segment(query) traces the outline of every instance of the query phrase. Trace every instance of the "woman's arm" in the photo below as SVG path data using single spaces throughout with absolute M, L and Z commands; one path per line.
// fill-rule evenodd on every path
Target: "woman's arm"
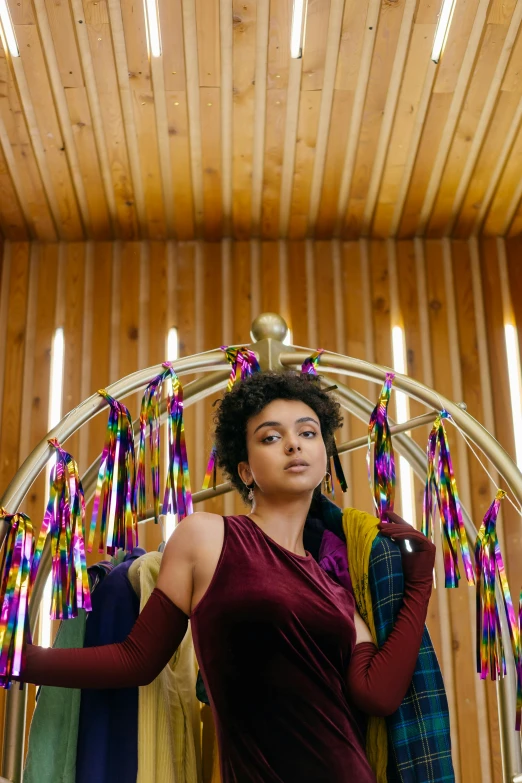
M 402 550 L 402 562 L 405 581 L 403 603 L 391 632 L 383 646 L 379 649 L 370 641 L 359 641 L 359 630 L 356 645 L 349 666 L 347 678 L 348 691 L 353 702 L 360 710 L 371 715 L 384 716 L 390 715 L 398 709 L 411 682 L 419 653 L 432 587 L 432 575 L 435 558 L 435 547 L 424 535 L 403 521 L 396 514 L 388 514 L 392 522 L 379 525 L 380 532 L 398 541 L 409 539 L 411 552 Z
M 199 537 L 204 527 L 200 512 L 184 519 L 177 527 L 170 538 L 163 555 L 157 587 L 153 591 L 126 640 L 120 643 L 88 648 L 62 649 L 43 648 L 32 645 L 25 647 L 20 681 L 38 684 L 77 688 L 93 688 L 97 689 L 131 687 L 149 684 L 163 670 L 183 639 L 187 629 L 193 590 L 193 573 Z

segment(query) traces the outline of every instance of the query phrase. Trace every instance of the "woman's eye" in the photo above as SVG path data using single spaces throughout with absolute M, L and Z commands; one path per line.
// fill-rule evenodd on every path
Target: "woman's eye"
M 275 435 L 271 435 L 266 437 L 261 441 L 264 442 L 272 442 L 274 441 L 269 441 L 270 438 L 276 438 L 279 436 Z
M 306 431 L 300 434 L 305 435 L 311 435 L 315 437 L 316 433 L 315 431 Z

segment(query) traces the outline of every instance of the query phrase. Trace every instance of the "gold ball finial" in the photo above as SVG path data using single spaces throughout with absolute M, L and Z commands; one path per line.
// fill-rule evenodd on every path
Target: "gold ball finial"
M 260 315 L 253 321 L 251 328 L 251 337 L 256 342 L 269 338 L 283 342 L 288 332 L 288 327 L 285 320 L 277 313 L 268 312 Z

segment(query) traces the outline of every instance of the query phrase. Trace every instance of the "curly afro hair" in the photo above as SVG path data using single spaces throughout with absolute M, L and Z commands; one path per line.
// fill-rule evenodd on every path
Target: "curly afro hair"
M 216 455 L 217 463 L 245 502 L 247 502 L 248 490 L 239 477 L 237 467 L 240 462 L 248 460 L 246 432 L 248 420 L 263 410 L 268 404 L 277 399 L 298 400 L 308 405 L 317 415 L 320 423 L 322 435 L 328 457 L 333 453 L 335 431 L 342 425 L 341 405 L 320 387 L 321 377 L 290 371 L 279 372 L 266 371 L 255 373 L 243 381 L 238 383 L 217 402 L 218 409 L 214 414 Z

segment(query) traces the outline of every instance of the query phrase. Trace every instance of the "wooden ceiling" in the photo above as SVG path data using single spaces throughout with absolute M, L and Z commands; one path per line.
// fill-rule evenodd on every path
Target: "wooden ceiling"
M 148 57 L 143 0 L 8 0 L 21 57 L 13 58 L 0 46 L 0 228 L 5 238 L 73 241 L 81 239 L 176 239 L 345 237 L 513 235 L 522 232 L 522 0 L 458 0 L 445 50 L 438 66 L 429 59 L 441 0 L 309 0 L 303 59 L 289 58 L 292 0 L 158 0 L 163 50 L 162 58 Z

